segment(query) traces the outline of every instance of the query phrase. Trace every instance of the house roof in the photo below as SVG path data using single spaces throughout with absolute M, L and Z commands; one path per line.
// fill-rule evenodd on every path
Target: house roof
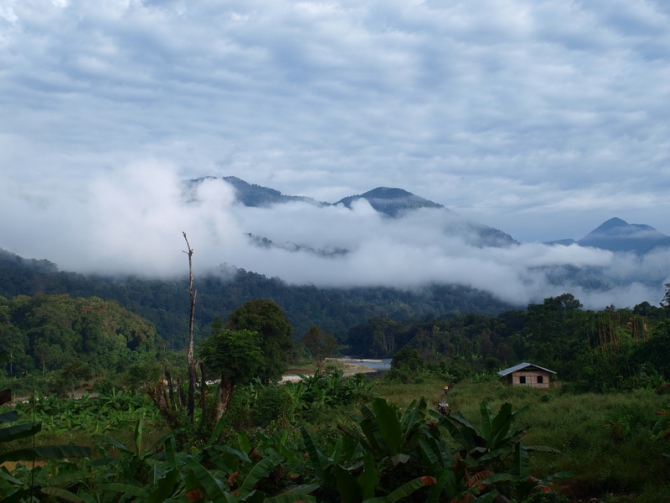
M 505 376 L 511 373 L 525 369 L 531 370 L 533 369 L 537 369 L 556 374 L 556 372 L 531 363 L 524 362 L 496 373 L 501 376 Z

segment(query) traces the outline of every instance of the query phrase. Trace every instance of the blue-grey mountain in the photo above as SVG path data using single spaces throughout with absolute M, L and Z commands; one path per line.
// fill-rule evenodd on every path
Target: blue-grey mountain
M 619 218 L 613 218 L 608 220 L 577 242 L 581 246 L 587 246 L 604 249 L 616 252 L 634 252 L 640 254 L 644 254 L 656 248 L 670 246 L 670 238 L 650 226 L 641 224 L 630 224 Z
M 411 212 L 421 209 L 429 209 L 443 212 L 449 221 L 445 225 L 445 232 L 461 236 L 471 245 L 479 247 L 506 247 L 518 244 L 511 236 L 500 230 L 474 222 L 466 221 L 440 204 L 434 202 L 399 188 L 379 187 L 359 195 L 348 196 L 334 203 L 323 202 L 307 197 L 286 195 L 274 189 L 252 184 L 231 175 L 220 178 L 233 186 L 235 190 L 236 201 L 245 206 L 266 208 L 270 209 L 275 205 L 299 201 L 319 207 L 341 204 L 349 209 L 356 200 L 364 199 L 378 212 L 390 218 L 402 218 Z M 251 236 L 251 244 L 268 248 L 280 248 L 291 251 L 308 251 L 312 248 L 299 243 L 285 242 L 273 242 L 262 236 Z M 207 177 L 189 181 L 186 192 L 190 200 L 195 198 L 194 188 L 205 179 L 215 179 L 215 177 Z M 311 250 L 322 256 L 336 256 L 346 254 L 348 250 L 339 248 L 335 250 Z
M 617 252 L 631 252 L 642 255 L 656 249 L 670 247 L 670 238 L 652 227 L 644 224 L 630 224 L 619 218 L 615 217 L 608 220 L 579 240 L 565 239 L 548 242 L 549 245 L 566 245 L 576 244 L 580 246 L 596 248 Z

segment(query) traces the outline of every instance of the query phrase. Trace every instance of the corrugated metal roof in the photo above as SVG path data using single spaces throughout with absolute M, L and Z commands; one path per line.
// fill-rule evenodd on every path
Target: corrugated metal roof
M 557 372 L 542 367 L 538 365 L 524 362 L 496 373 L 501 376 L 505 376 L 511 373 L 530 367 L 532 367 L 555 374 Z

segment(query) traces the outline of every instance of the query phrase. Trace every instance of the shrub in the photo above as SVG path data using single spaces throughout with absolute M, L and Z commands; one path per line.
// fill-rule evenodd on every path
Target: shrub
M 285 426 L 287 423 L 292 411 L 292 402 L 291 397 L 287 391 L 282 387 L 276 386 L 266 386 L 260 392 L 255 407 L 256 411 L 255 420 L 255 424 L 262 427 L 267 426 L 273 421 L 280 422 Z

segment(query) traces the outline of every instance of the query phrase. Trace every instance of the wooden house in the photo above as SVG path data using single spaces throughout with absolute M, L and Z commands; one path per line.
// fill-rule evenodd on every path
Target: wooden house
M 551 385 L 550 380 L 551 374 L 556 374 L 556 372 L 531 363 L 522 363 L 498 372 L 501 377 L 504 378 L 507 384 L 513 386 L 519 385 L 524 386 L 529 386 L 535 388 L 549 388 Z

